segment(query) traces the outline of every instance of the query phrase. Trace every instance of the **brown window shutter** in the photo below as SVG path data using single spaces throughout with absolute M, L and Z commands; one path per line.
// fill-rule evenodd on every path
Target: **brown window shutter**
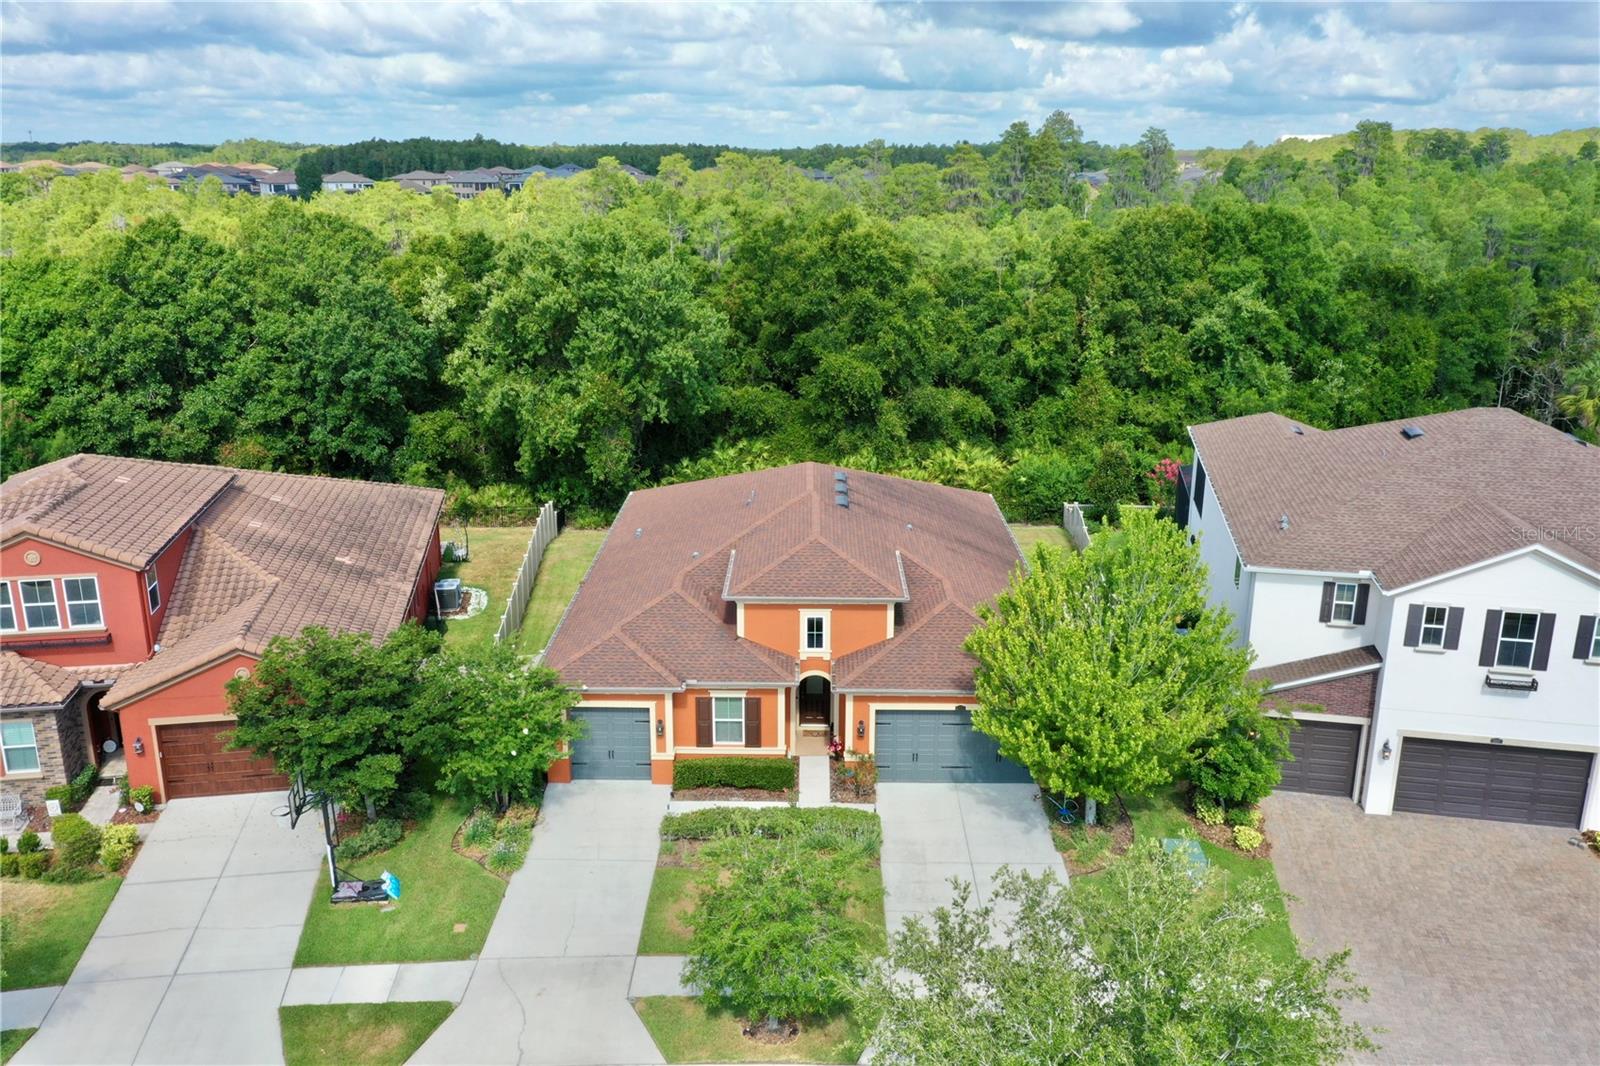
M 1354 609 L 1353 623 L 1360 626 L 1365 623 L 1370 590 L 1370 584 L 1362 583 L 1357 586 L 1357 597 Z
M 713 743 L 713 736 L 712 699 L 708 696 L 701 696 L 695 698 L 696 720 L 696 745 L 702 747 L 711 747 Z
M 1411 605 L 1408 609 L 1404 632 L 1403 643 L 1405 647 L 1412 648 L 1418 647 L 1420 643 L 1420 632 L 1424 608 L 1422 605 Z
M 1493 667 L 1495 658 L 1503 611 L 1497 610 L 1490 610 L 1486 612 L 1485 623 L 1480 653 L 1480 666 L 1487 667 Z
M 1533 670 L 1543 671 L 1548 669 L 1549 658 L 1557 615 L 1550 613 L 1540 613 L 1532 665 Z
M 762 746 L 761 727 L 761 697 L 745 697 L 745 747 L 757 748 Z
M 1319 619 L 1321 623 L 1331 622 L 1333 601 L 1335 588 L 1335 583 L 1327 580 L 1323 583 Z
M 1581 659 L 1588 659 L 1591 655 L 1597 616 L 1591 615 L 1580 616 L 1574 651 L 1574 658 Z
M 1447 611 L 1447 620 L 1444 645 L 1446 650 L 1458 650 L 1460 642 L 1460 636 L 1464 614 L 1464 609 L 1459 607 L 1450 607 Z

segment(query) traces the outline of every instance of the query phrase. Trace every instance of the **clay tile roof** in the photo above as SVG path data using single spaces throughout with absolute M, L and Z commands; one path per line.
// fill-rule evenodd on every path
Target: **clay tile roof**
M 10 652 L 0 652 L 0 707 L 54 706 L 65 702 L 78 688 L 81 679 L 72 672 L 57 666 Z
M 1600 570 L 1600 493 L 1578 488 L 1600 484 L 1600 448 L 1587 447 L 1559 431 L 1507 409 L 1477 408 L 1324 432 L 1275 414 L 1261 414 L 1190 427 L 1209 485 L 1242 557 L 1249 565 L 1351 573 L 1369 570 L 1383 588 L 1394 590 L 1537 543 L 1589 570 Z M 1411 426 L 1423 433 L 1408 440 L 1401 431 Z M 1285 514 L 1290 528 L 1279 528 Z
M 903 628 L 899 635 L 874 647 L 875 677 L 891 688 L 927 690 L 929 678 L 940 674 L 937 690 L 971 690 L 971 665 L 958 646 L 975 621 L 970 609 L 990 599 L 1007 583 L 1021 556 L 991 496 L 981 493 L 858 471 L 848 471 L 850 507 L 835 505 L 835 468 L 813 462 L 646 490 L 630 494 L 546 651 L 545 662 L 571 681 L 594 689 L 680 687 L 689 682 L 793 682 L 797 664 L 790 658 L 737 636 L 729 608 L 734 600 L 905 602 Z M 918 656 L 945 656 L 932 675 Z M 936 625 L 934 618 L 946 604 L 953 608 Z
M 1268 682 L 1271 689 L 1290 687 L 1309 680 L 1333 674 L 1357 673 L 1380 668 L 1383 658 L 1375 646 L 1369 645 L 1273 665 L 1251 670 L 1248 675 L 1251 680 Z

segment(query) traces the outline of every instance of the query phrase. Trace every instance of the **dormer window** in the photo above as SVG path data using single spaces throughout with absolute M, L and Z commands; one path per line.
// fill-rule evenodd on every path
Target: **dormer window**
M 802 657 L 829 657 L 828 623 L 829 611 L 813 611 L 802 613 Z
M 159 575 L 153 566 L 146 574 L 146 590 L 149 613 L 154 614 L 161 606 Z

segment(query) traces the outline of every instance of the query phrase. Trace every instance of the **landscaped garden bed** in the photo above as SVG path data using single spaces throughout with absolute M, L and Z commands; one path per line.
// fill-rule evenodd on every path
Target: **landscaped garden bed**
M 741 756 L 715 756 L 703 758 L 679 758 L 674 764 L 673 800 L 792 803 L 797 797 L 797 763 L 795 759 Z
M 1131 849 L 1135 835 L 1133 822 L 1121 800 L 1097 805 L 1097 825 L 1086 825 L 1082 820 L 1082 808 L 1080 804 L 1070 823 L 1063 820 L 1059 806 L 1047 796 L 1041 795 L 1040 800 L 1049 823 L 1053 842 L 1073 877 L 1092 875 L 1104 869 Z
M 539 806 L 533 803 L 520 803 L 512 805 L 500 815 L 481 809 L 475 811 L 462 823 L 453 840 L 453 846 L 457 852 L 504 880 L 509 880 L 510 876 L 524 864 L 531 841 L 533 828 L 538 818 Z
M 400 1002 L 286 1006 L 279 1008 L 285 1066 L 320 1066 L 336 1062 L 345 1066 L 402 1066 L 454 1009 L 454 1004 L 441 1001 Z
M 883 831 L 875 813 L 834 808 L 787 808 L 718 808 L 665 818 L 662 824 L 663 847 L 652 886 L 639 947 L 640 954 L 688 954 L 685 982 L 712 991 L 697 997 L 653 997 L 639 1004 L 639 1013 L 669 1061 L 856 1061 L 862 1044 L 848 1013 L 851 991 L 871 961 L 886 949 L 884 897 L 879 859 Z
M 1237 805 L 1224 809 L 1200 793 L 1196 793 L 1192 798 L 1189 818 L 1194 834 L 1218 847 L 1229 849 L 1258 859 L 1268 859 L 1271 853 L 1271 842 L 1266 838 L 1264 813 L 1258 805 Z
M 877 769 L 873 758 L 869 755 L 849 758 L 835 757 L 830 764 L 830 799 L 836 803 L 874 804 L 876 800 Z

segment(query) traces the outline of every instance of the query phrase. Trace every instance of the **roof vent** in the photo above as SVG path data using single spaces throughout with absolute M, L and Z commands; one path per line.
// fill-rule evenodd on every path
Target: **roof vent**
M 642 527 L 639 527 L 634 530 L 634 534 L 633 534 L 636 539 L 641 538 L 643 532 Z
M 1285 513 L 1281 515 L 1279 522 L 1279 527 L 1281 531 L 1287 531 L 1290 527 L 1290 520 L 1288 515 Z
M 353 565 L 354 559 L 348 556 L 340 556 L 335 558 L 335 561 L 345 565 Z
M 1304 435 L 1304 428 L 1298 425 L 1292 426 L 1292 432 L 1296 435 Z
M 1565 434 L 1570 440 L 1579 445 L 1585 447 L 1589 447 L 1588 442 L 1583 440 L 1570 432 Z
M 753 504 L 757 496 L 757 490 L 752 489 L 749 495 L 744 502 L 743 506 L 748 507 Z
M 835 493 L 835 504 L 842 508 L 848 509 L 850 501 L 848 491 L 840 491 Z
M 1407 440 L 1412 440 L 1423 436 L 1424 432 L 1421 428 L 1414 426 L 1406 426 L 1401 431 L 1401 436 Z
M 115 483 L 124 484 L 129 483 L 131 480 L 130 476 L 120 475 L 113 479 Z
M 839 485 L 844 485 L 848 483 L 848 475 L 846 471 L 840 470 L 834 472 L 834 482 Z
M 691 558 L 698 559 L 701 555 L 700 551 L 696 550 L 691 552 Z
M 269 496 L 270 501 L 275 503 L 279 503 L 283 502 L 283 497 L 279 495 L 274 494 L 274 495 Z

